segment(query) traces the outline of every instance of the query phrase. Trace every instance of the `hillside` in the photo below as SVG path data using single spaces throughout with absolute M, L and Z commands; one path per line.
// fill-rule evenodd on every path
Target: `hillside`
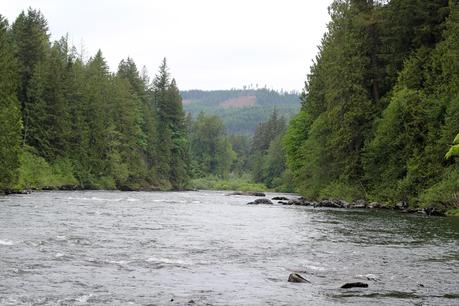
M 202 111 L 208 114 L 215 114 L 221 117 L 229 133 L 234 134 L 252 134 L 259 123 L 267 120 L 275 107 L 280 115 L 290 118 L 298 112 L 300 107 L 299 95 L 296 93 L 288 93 L 280 92 L 262 88 L 264 89 L 240 89 L 208 91 L 196 90 L 182 91 L 183 103 L 185 111 L 191 113 L 194 117 Z

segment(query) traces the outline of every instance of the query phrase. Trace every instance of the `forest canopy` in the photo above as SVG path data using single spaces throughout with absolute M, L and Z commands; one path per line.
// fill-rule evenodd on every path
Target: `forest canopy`
M 456 207 L 459 191 L 459 166 L 452 157 L 446 161 L 444 157 L 459 129 L 459 10 L 457 1 L 439 0 L 426 1 L 414 0 L 375 1 L 369 0 L 336 0 L 330 7 L 331 20 L 303 92 L 301 111 L 290 123 L 284 142 L 287 155 L 287 163 L 293 174 L 296 188 L 304 195 L 312 198 L 333 197 L 352 199 L 360 198 L 391 203 L 402 201 L 414 206 L 436 202 Z
M 86 62 L 65 37 L 51 43 L 46 19 L 39 11 L 31 9 L 21 13 L 10 27 L 5 18 L 0 17 L 0 104 L 1 110 L 0 161 L 2 170 L 0 174 L 0 189 L 47 188 L 137 189 L 183 189 L 188 181 L 188 144 L 182 100 L 175 81 L 171 78 L 165 58 L 151 83 L 147 75 L 140 73 L 134 61 L 129 58 L 121 61 L 116 72 L 111 72 L 100 50 Z
M 78 188 L 131 190 L 184 189 L 193 187 L 190 180 L 197 179 L 226 180 L 235 178 L 246 183 L 259 183 L 246 188 L 265 188 L 298 192 L 311 199 L 323 198 L 362 199 L 392 204 L 400 201 L 415 207 L 435 203 L 450 207 L 459 207 L 459 166 L 458 162 L 459 103 L 459 3 L 454 0 L 395 0 L 387 1 L 365 0 L 335 0 L 329 8 L 330 20 L 301 95 L 301 109 L 291 118 L 296 111 L 296 93 L 280 93 L 264 88 L 205 92 L 197 90 L 184 92 L 186 107 L 191 113 L 185 114 L 180 91 L 164 59 L 152 81 L 129 57 L 121 61 L 116 72 L 111 72 L 100 50 L 88 60 L 84 60 L 66 38 L 51 42 L 47 22 L 39 11 L 31 9 L 21 13 L 11 25 L 0 16 L 0 190 L 32 188 Z

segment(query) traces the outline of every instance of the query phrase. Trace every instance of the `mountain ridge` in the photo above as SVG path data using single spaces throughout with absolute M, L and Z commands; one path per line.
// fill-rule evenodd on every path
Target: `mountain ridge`
M 216 90 L 189 90 L 181 91 L 185 111 L 195 117 L 201 112 L 211 115 L 217 115 L 221 118 L 230 134 L 252 134 L 259 123 L 266 121 L 275 109 L 283 117 L 290 118 L 298 112 L 301 106 L 298 92 L 286 92 L 263 88 L 258 89 L 247 88 L 243 89 Z

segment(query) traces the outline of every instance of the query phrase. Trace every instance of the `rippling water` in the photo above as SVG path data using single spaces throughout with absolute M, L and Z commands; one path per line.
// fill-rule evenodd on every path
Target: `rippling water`
M 0 305 L 96 305 L 100 304 L 117 305 L 329 305 L 347 303 L 366 305 L 459 305 L 459 218 L 431 218 L 385 212 L 321 209 L 275 205 L 246 206 L 253 198 L 241 196 L 225 196 L 223 192 L 131 193 L 130 192 L 44 192 L 0 198 Z M 369 283 L 369 288 L 345 290 L 338 287 L 348 281 L 363 281 Z M 290 272 L 299 272 L 312 283 L 308 284 L 287 283 Z

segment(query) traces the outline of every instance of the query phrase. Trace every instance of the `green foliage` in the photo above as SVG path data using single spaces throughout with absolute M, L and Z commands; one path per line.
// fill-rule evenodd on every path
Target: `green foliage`
M 371 187 L 372 193 L 377 194 L 380 199 L 387 200 L 401 198 L 406 190 L 402 190 L 400 185 L 407 175 L 409 165 L 407 161 L 415 157 L 422 149 L 425 145 L 425 139 L 427 132 L 427 127 L 425 123 L 428 119 L 424 107 L 418 107 L 421 105 L 426 105 L 425 98 L 419 91 L 403 88 L 396 91 L 393 95 L 391 102 L 384 112 L 382 118 L 377 122 L 375 136 L 368 145 L 365 151 L 364 162 L 366 172 L 367 182 Z
M 11 41 L 8 35 L 8 23 L 0 14 L 0 132 L 0 190 L 11 188 L 16 182 L 18 178 L 20 143 L 21 130 L 22 126 L 21 115 L 18 101 L 16 97 L 17 75 L 16 70 L 17 66 L 13 56 L 13 51 Z
M 454 156 L 459 156 L 459 133 L 455 138 L 453 142 L 453 144 L 447 153 L 446 152 L 445 159 L 449 159 Z
M 265 122 L 260 123 L 256 129 L 252 140 L 250 165 L 252 176 L 256 182 L 265 184 L 270 188 L 274 188 L 280 186 L 282 183 L 281 178 L 285 169 L 285 154 L 282 145 L 282 139 L 286 126 L 284 117 L 278 115 L 278 113 L 275 108 L 269 119 Z
M 439 201 L 454 206 L 457 201 L 457 170 L 451 161 L 444 161 L 444 155 L 452 139 L 459 129 L 459 53 L 459 10 L 457 1 L 436 0 L 432 1 L 404 0 L 393 0 L 385 2 L 335 0 L 330 8 L 331 21 L 308 79 L 302 98 L 302 108 L 299 114 L 291 121 L 284 140 L 287 162 L 297 189 L 307 197 L 340 197 L 350 200 L 361 198 L 386 202 L 407 201 L 412 205 L 426 204 Z M 446 157 L 451 157 L 457 149 L 454 143 Z
M 452 217 L 459 217 L 459 208 L 455 209 L 452 209 L 447 211 L 446 215 Z
M 448 204 L 452 207 L 459 208 L 459 169 L 457 166 L 450 169 L 446 172 L 444 174 L 437 183 L 421 193 L 420 197 L 420 201 L 422 205 L 428 205 L 432 203 L 443 203 Z
M 229 135 L 229 141 L 231 144 L 231 146 L 235 153 L 237 157 L 233 164 L 231 168 L 231 172 L 241 175 L 241 174 L 246 173 L 249 167 L 250 151 L 250 144 L 251 140 L 248 136 L 244 135 Z
M 17 185 L 15 185 L 15 189 L 32 189 L 55 188 L 66 186 L 75 186 L 77 182 L 73 175 L 73 167 L 70 161 L 64 159 L 58 160 L 52 165 L 48 164 L 45 159 L 33 153 L 28 149 L 21 153 L 20 158 L 21 165 L 19 169 L 19 179 Z
M 232 165 L 236 158 L 236 154 L 233 149 L 231 143 L 227 137 L 225 128 L 220 118 L 216 116 L 207 116 L 202 112 L 196 119 L 192 126 L 190 140 L 191 138 L 191 145 L 192 171 L 194 178 L 212 175 L 222 178 L 226 178 L 229 174 Z
M 183 91 L 182 96 L 186 102 L 184 106 L 185 110 L 197 117 L 201 111 L 211 115 L 218 115 L 222 120 L 227 130 L 230 135 L 240 135 L 251 136 L 259 123 L 267 121 L 272 113 L 272 109 L 276 108 L 279 114 L 287 118 L 293 117 L 297 113 L 300 106 L 298 96 L 295 92 L 289 93 L 283 92 L 279 92 L 265 88 L 255 89 L 245 88 L 247 89 L 239 89 L 208 91 L 195 90 Z M 254 99 L 255 105 L 236 107 L 229 107 L 225 106 L 225 101 L 232 99 L 242 99 Z
M 129 58 L 120 62 L 117 74 L 111 73 L 100 50 L 86 62 L 77 54 L 74 47 L 69 47 L 67 37 L 51 43 L 49 39 L 47 23 L 40 11 L 31 9 L 19 15 L 10 29 L 4 19 L 0 16 L 0 129 L 0 190 L 15 188 L 53 188 L 75 186 L 81 188 L 134 190 L 139 189 L 183 189 L 187 184 L 189 176 L 188 142 L 181 96 L 174 80 L 171 81 L 165 59 L 157 77 L 151 85 L 147 76 L 139 73 L 134 62 Z
M 364 192 L 361 186 L 355 186 L 337 181 L 338 182 L 333 182 L 328 184 L 325 188 L 321 189 L 318 197 L 325 199 L 332 198 L 339 199 L 343 199 L 347 201 L 351 201 L 360 198 Z
M 158 120 L 157 131 L 157 172 L 160 180 L 164 182 L 168 180 L 173 189 L 183 189 L 186 185 L 189 174 L 189 170 L 187 164 L 189 156 L 188 147 L 187 132 L 185 122 L 185 115 L 183 109 L 181 96 L 176 85 L 175 80 L 170 80 L 166 59 L 164 59 L 159 69 L 159 73 L 155 78 L 153 82 L 153 96 Z

